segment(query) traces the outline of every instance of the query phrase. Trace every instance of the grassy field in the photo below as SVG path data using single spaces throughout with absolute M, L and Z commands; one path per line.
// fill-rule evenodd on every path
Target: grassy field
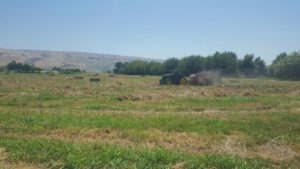
M 207 87 L 195 86 L 159 86 L 159 77 L 119 76 L 111 76 L 107 74 L 101 74 L 101 83 L 89 82 L 90 74 L 82 74 L 85 80 L 76 80 L 70 75 L 58 75 L 52 76 L 36 74 L 1 74 L 0 76 L 0 169 L 13 168 L 25 168 L 29 169 L 42 168 L 123 168 L 171 168 L 175 169 L 192 168 L 220 168 L 224 169 L 239 168 L 300 168 L 300 82 L 280 81 L 260 79 L 236 79 L 224 78 L 221 85 Z

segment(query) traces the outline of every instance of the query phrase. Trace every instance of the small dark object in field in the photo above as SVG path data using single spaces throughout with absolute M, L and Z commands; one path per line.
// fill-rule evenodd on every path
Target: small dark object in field
M 99 82 L 100 80 L 100 78 L 90 78 L 89 80 L 92 82 Z
M 116 99 L 119 101 L 126 101 L 124 100 L 137 101 L 141 99 L 142 98 L 133 95 L 130 95 L 126 96 L 120 96 Z
M 118 99 L 116 100 L 121 101 L 128 100 L 128 97 L 124 96 L 120 96 L 116 98 Z
M 77 77 L 73 77 L 75 78 L 73 79 L 80 80 L 84 79 L 84 77 L 78 76 Z
M 256 108 L 262 110 L 268 110 L 273 108 L 270 106 L 260 106 Z
M 124 99 L 121 97 L 117 97 L 118 102 L 119 101 L 123 101 Z
M 97 74 L 93 74 L 92 76 L 99 76 L 99 73 L 95 73 Z
M 66 88 L 64 89 L 70 89 L 72 87 L 68 85 L 64 87 Z

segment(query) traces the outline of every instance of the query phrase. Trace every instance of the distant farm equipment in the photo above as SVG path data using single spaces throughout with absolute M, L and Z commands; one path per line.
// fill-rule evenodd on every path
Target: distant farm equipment
M 163 75 L 160 80 L 160 84 L 163 85 L 187 85 L 188 82 L 186 78 L 180 73 L 176 72 L 177 73 Z
M 217 72 L 208 71 L 204 71 L 196 74 L 191 74 L 188 79 L 182 75 L 183 74 L 177 72 L 177 73 L 163 75 L 160 80 L 160 84 L 163 85 L 188 85 L 186 84 L 193 85 L 201 85 L 205 86 L 217 84 L 221 82 L 221 77 L 219 73 Z

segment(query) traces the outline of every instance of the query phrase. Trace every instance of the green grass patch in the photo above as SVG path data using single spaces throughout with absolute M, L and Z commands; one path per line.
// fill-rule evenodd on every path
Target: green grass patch
M 242 159 L 234 156 L 226 155 L 207 154 L 201 156 L 189 155 L 178 152 L 173 152 L 160 148 L 150 150 L 148 149 L 135 149 L 121 148 L 114 146 L 91 144 L 87 145 L 83 144 L 72 144 L 51 140 L 27 140 L 4 138 L 0 138 L 0 146 L 5 148 L 9 153 L 9 159 L 17 161 L 23 161 L 35 163 L 42 163 L 46 166 L 52 168 L 65 168 L 67 169 L 80 168 L 140 168 L 144 169 L 151 168 L 170 168 L 177 164 L 182 164 L 187 168 L 193 169 L 206 168 L 215 168 L 230 169 L 235 168 L 248 169 L 267 167 L 272 167 L 266 162 L 259 159 Z
M 153 128 L 169 132 L 169 131 L 184 132 L 196 132 L 200 134 L 222 134 L 229 135 L 238 132 L 242 133 L 256 139 L 272 139 L 280 136 L 286 140 L 299 143 L 300 123 L 300 115 L 295 113 L 283 112 L 281 113 L 275 112 L 273 113 L 256 113 L 244 114 L 234 113 L 228 114 L 225 119 L 214 117 L 201 116 L 186 114 L 174 114 L 144 115 L 138 116 L 125 113 L 115 113 L 99 115 L 71 115 L 67 113 L 57 114 L 44 114 L 36 113 L 32 114 L 22 113 L 1 113 L 0 119 L 0 123 L 13 130 L 30 131 L 40 131 L 61 128 L 110 128 L 127 129 L 144 130 Z

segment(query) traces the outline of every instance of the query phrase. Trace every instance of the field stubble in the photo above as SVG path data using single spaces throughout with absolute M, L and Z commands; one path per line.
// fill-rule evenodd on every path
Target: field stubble
M 110 76 L 106 74 L 101 74 L 101 82 L 89 82 L 87 74 L 81 74 L 85 79 L 75 79 L 71 76 L 58 75 L 54 76 L 26 74 L 12 74 L 8 75 L 0 74 L 0 137 L 1 157 L 0 168 L 31 168 L 123 168 L 241 168 L 297 168 L 300 164 L 300 104 L 299 82 L 293 82 L 259 79 L 236 79 L 224 78 L 221 85 L 207 87 L 193 86 L 159 86 L 157 77 L 121 76 Z

